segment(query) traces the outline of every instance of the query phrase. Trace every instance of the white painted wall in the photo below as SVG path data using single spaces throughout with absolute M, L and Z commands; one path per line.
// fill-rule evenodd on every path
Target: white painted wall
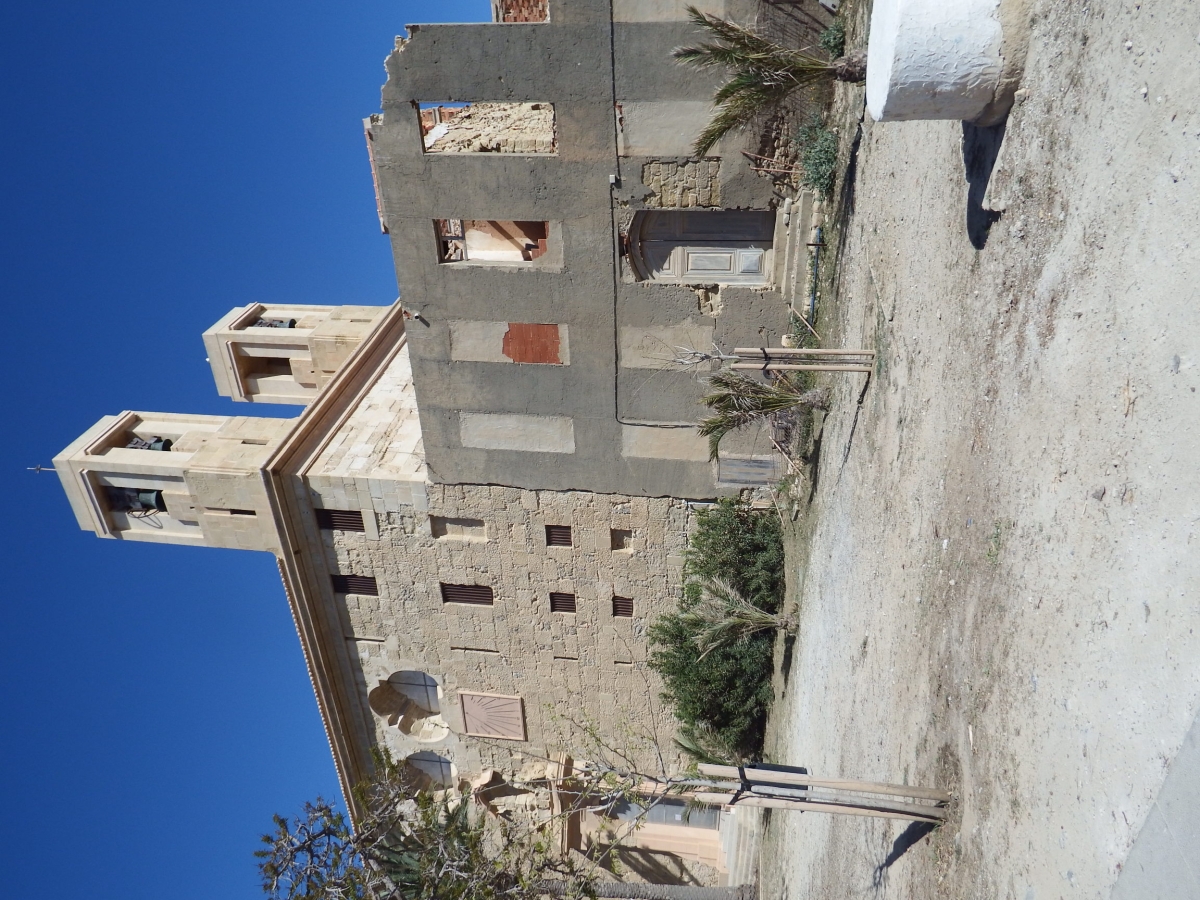
M 867 87 L 867 109 L 877 122 L 924 119 L 959 119 L 971 121 L 980 116 L 995 96 L 1003 68 L 1000 0 L 876 0 L 873 7 L 868 54 Z

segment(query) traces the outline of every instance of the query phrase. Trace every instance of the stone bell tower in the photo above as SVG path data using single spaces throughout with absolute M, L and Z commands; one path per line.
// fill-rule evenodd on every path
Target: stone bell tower
M 255 303 L 234 309 L 204 333 L 203 338 L 219 393 L 236 401 L 307 405 L 386 313 L 388 307 L 293 305 Z
M 268 458 L 293 426 L 295 419 L 210 416 L 128 411 L 101 419 L 54 459 L 54 464 L 81 528 L 107 538 L 274 551 L 279 551 L 278 531 L 268 502 L 262 469 Z

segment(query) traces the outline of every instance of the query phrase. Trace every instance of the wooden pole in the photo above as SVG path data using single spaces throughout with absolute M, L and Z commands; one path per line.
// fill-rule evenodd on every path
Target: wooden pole
M 849 815 L 920 821 L 938 824 L 939 819 L 926 814 L 896 812 L 830 803 L 826 803 L 755 796 L 740 796 L 735 802 L 732 795 L 716 793 L 699 793 L 693 796 L 700 802 L 716 805 L 729 805 L 798 810 Z M 936 811 L 930 807 L 930 812 Z
M 733 364 L 730 368 L 742 370 L 749 369 L 773 371 L 811 371 L 834 372 L 856 372 L 869 373 L 873 371 L 873 367 L 867 366 L 829 363 L 808 365 L 800 364 L 790 364 L 774 363 L 769 361 L 764 364 L 758 363 Z
M 851 349 L 817 348 L 759 348 L 734 348 L 734 354 L 741 357 L 747 357 L 766 358 L 790 356 L 864 356 L 873 358 L 876 352 L 871 350 Z
M 725 778 L 755 784 L 768 783 L 804 786 L 889 795 L 948 802 L 951 798 L 951 793 L 942 790 L 912 786 L 841 779 L 824 779 L 805 774 L 767 769 L 706 764 L 700 764 L 698 768 L 701 774 L 712 777 Z

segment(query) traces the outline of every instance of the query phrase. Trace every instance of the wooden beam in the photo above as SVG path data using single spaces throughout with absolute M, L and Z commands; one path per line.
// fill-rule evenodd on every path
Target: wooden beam
M 717 805 L 731 805 L 817 812 L 930 822 L 932 824 L 939 824 L 939 820 L 928 815 L 922 815 L 869 809 L 860 807 L 836 804 L 762 797 L 754 795 L 741 795 L 734 804 L 732 795 L 713 793 L 701 793 L 696 795 L 697 801 Z
M 805 774 L 767 769 L 706 764 L 700 764 L 698 768 L 701 774 L 711 777 L 725 778 L 754 784 L 765 783 L 816 787 L 908 797 L 946 802 L 951 799 L 951 793 L 942 790 L 912 786 L 841 779 L 824 779 Z

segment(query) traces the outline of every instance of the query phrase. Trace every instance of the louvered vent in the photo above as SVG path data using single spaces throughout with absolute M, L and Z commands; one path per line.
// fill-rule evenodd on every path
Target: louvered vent
M 634 602 L 632 598 L 613 596 L 612 601 L 612 613 L 614 617 L 632 617 L 634 614 Z
M 324 530 L 335 530 L 357 532 L 365 532 L 363 513 L 359 510 L 344 510 L 316 509 L 315 513 L 319 527 Z
M 550 592 L 550 606 L 552 612 L 569 613 L 576 613 L 576 596 L 570 593 L 554 592 Z
M 440 587 L 443 603 L 457 603 L 481 605 L 492 605 L 494 601 L 494 595 L 491 587 L 483 585 L 466 585 L 441 583 Z
M 372 576 L 336 574 L 331 576 L 334 593 L 355 594 L 373 596 L 378 596 L 378 588 L 376 579 Z
M 546 546 L 552 546 L 569 547 L 573 546 L 571 526 L 561 525 L 545 525 L 546 537 Z

